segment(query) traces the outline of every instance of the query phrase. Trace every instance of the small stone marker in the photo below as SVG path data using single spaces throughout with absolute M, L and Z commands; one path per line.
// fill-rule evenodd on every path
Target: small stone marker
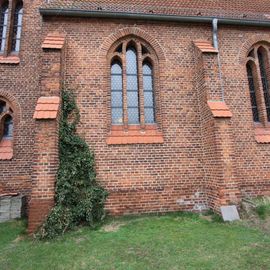
M 233 221 L 240 220 L 240 217 L 237 209 L 235 205 L 230 205 L 232 206 L 221 206 L 221 210 L 222 216 L 224 221 Z

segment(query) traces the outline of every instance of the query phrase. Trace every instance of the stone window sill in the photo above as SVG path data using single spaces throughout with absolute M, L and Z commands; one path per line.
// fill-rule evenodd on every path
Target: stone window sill
M 1 55 L 0 58 L 0 64 L 18 64 L 20 63 L 20 59 L 17 55 L 13 55 L 5 56 Z
M 158 130 L 156 125 L 147 125 L 143 130 L 140 126 L 136 125 L 133 125 L 135 126 L 130 126 L 126 129 L 122 126 L 112 126 L 111 131 L 106 141 L 108 145 L 112 145 L 133 144 L 160 144 L 164 143 L 164 141 L 163 134 L 159 131 Z

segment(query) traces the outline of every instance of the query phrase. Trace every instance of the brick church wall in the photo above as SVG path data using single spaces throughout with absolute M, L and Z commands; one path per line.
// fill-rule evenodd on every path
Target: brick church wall
M 94 150 L 96 157 L 98 180 L 111 192 L 106 207 L 112 214 L 122 214 L 148 212 L 157 212 L 181 210 L 200 210 L 211 206 L 209 179 L 203 175 L 210 173 L 204 166 L 203 161 L 204 150 L 202 132 L 200 125 L 200 105 L 195 85 L 197 61 L 193 43 L 194 39 L 212 40 L 212 28 L 208 25 L 161 23 L 152 23 L 133 21 L 60 18 L 47 18 L 44 27 L 46 33 L 61 25 L 60 29 L 67 34 L 67 50 L 64 88 L 75 90 L 82 117 L 79 132 Z M 160 125 L 164 138 L 164 144 L 107 145 L 106 141 L 110 128 L 109 122 L 108 97 L 110 90 L 108 85 L 109 67 L 107 52 L 118 37 L 135 34 L 146 40 L 156 51 L 160 50 L 163 54 L 160 58 L 159 88 L 160 108 L 162 117 Z M 220 28 L 220 49 L 226 102 L 233 114 L 230 124 L 230 137 L 234 153 L 231 159 L 232 180 L 234 184 L 239 185 L 243 196 L 265 194 L 269 183 L 267 171 L 262 172 L 262 159 L 266 168 L 270 165 L 265 154 L 269 149 L 269 145 L 259 145 L 255 142 L 245 64 L 240 63 L 240 56 L 248 51 L 242 45 L 254 36 L 253 28 L 233 27 L 226 26 Z M 257 169 L 250 174 L 245 173 L 245 179 L 240 172 L 250 171 L 249 166 Z M 216 143 L 227 145 L 217 133 Z M 261 38 L 265 37 L 269 30 L 261 29 Z M 216 196 L 223 196 L 224 191 L 221 187 Z M 217 171 L 212 176 L 220 177 Z M 245 163 L 248 158 L 251 163 Z M 240 127 L 244 128 L 244 133 Z
M 0 186 L 6 192 L 17 192 L 27 196 L 28 200 L 30 198 L 31 188 L 31 180 L 33 157 L 34 152 L 33 148 L 34 138 L 34 126 L 33 113 L 35 108 L 36 102 L 40 95 L 39 85 L 40 67 L 40 58 L 42 39 L 41 27 L 42 21 L 38 9 L 42 1 L 39 0 L 35 1 L 24 1 L 24 10 L 21 45 L 19 55 L 19 63 L 13 63 L 8 59 L 0 60 L 0 96 L 9 100 L 13 104 L 15 126 L 14 127 L 14 152 L 12 160 L 0 160 Z
M 39 1 L 25 1 L 25 15 L 23 21 L 23 33 L 19 65 L 0 64 L 1 78 L 0 93 L 9 93 L 16 101 L 18 105 L 17 113 L 20 117 L 15 132 L 14 158 L 9 161 L 0 161 L 0 185 L 9 190 L 23 193 L 30 196 L 32 168 L 34 152 L 34 123 L 33 116 L 36 103 L 41 94 L 40 85 L 42 43 L 47 34 L 55 31 L 66 34 L 66 53 L 63 65 L 64 76 L 63 87 L 75 92 L 81 113 L 81 121 L 78 132 L 88 143 L 95 153 L 97 176 L 98 180 L 110 193 L 106 206 L 110 213 L 115 215 L 135 213 L 187 210 L 199 211 L 213 206 L 214 197 L 220 195 L 217 191 L 211 192 L 210 188 L 216 188 L 214 183 L 223 171 L 212 171 L 211 162 L 205 167 L 205 150 L 203 132 L 212 132 L 214 120 L 209 117 L 209 130 L 203 131 L 201 124 L 201 113 L 202 103 L 196 80 L 202 78 L 204 71 L 198 72 L 198 64 L 203 68 L 202 62 L 198 63 L 198 56 L 193 40 L 212 40 L 212 30 L 210 25 L 167 23 L 126 20 L 73 18 L 43 18 L 43 23 L 38 11 Z M 108 83 L 109 75 L 109 61 L 107 54 L 114 42 L 126 35 L 136 35 L 152 46 L 159 59 L 158 91 L 160 119 L 158 124 L 165 143 L 159 143 L 107 145 L 107 140 L 110 130 L 109 98 L 110 92 Z M 270 175 L 269 144 L 258 144 L 255 139 L 255 129 L 253 123 L 245 64 L 246 53 L 253 44 L 260 41 L 270 42 L 269 29 L 247 27 L 221 26 L 219 32 L 221 60 L 226 103 L 233 114 L 228 124 L 230 130 L 227 138 L 231 140 L 228 144 L 233 153 L 230 159 L 232 169 L 229 173 L 233 184 L 236 184 L 240 192 L 237 196 L 270 195 Z M 219 147 L 223 144 L 221 133 L 216 130 L 216 142 Z M 216 125 L 222 131 L 224 122 L 217 120 Z M 212 137 L 208 136 L 209 145 L 215 148 Z

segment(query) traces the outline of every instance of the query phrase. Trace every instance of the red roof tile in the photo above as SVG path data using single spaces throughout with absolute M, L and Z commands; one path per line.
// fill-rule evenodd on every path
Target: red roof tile
M 58 97 L 40 97 L 38 100 L 33 118 L 36 119 L 56 119 L 57 117 L 60 105 L 60 98 Z
M 203 52 L 218 53 L 218 50 L 217 49 L 213 47 L 212 43 L 208 41 L 194 41 L 194 45 L 201 51 Z
M 220 18 L 235 18 L 239 19 L 243 18 L 247 19 L 268 20 L 270 19 L 270 0 L 256 0 L 256 2 L 249 0 L 241 0 L 236 1 L 222 0 L 215 1 L 211 0 L 205 0 L 201 1 L 195 0 L 153 0 L 149 1 L 143 0 L 137 0 L 132 2 L 128 0 L 50 0 L 43 4 L 42 8 L 59 9 L 66 9 L 90 11 L 121 12 L 151 14 L 173 15 L 186 16 L 207 16 L 211 17 L 214 16 Z
M 229 109 L 225 102 L 219 101 L 207 101 L 208 105 L 214 117 L 221 118 L 228 118 L 232 117 L 232 114 Z
M 12 140 L 8 139 L 5 139 L 5 138 L 1 140 L 0 145 L 0 160 L 8 160 L 12 159 L 13 155 L 13 153 Z
M 42 45 L 42 48 L 45 49 L 62 49 L 65 43 L 65 35 L 60 33 L 49 33 L 45 39 Z

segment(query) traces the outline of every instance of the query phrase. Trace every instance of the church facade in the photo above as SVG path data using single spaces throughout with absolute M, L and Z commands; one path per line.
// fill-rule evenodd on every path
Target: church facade
M 58 130 L 61 111 L 61 89 L 74 91 L 81 116 L 78 132 L 87 142 L 95 154 L 97 176 L 99 183 L 109 191 L 106 208 L 112 215 L 178 211 L 182 210 L 199 212 L 209 209 L 217 211 L 224 205 L 239 205 L 242 199 L 270 195 L 270 1 L 260 0 L 254 6 L 253 1 L 192 1 L 156 0 L 149 2 L 142 0 L 131 3 L 121 0 L 110 1 L 70 0 L 33 1 L 3 0 L 1 4 L 0 33 L 0 71 L 0 194 L 19 193 L 28 197 L 29 231 L 33 232 L 49 212 L 54 203 L 54 189 L 58 164 Z

